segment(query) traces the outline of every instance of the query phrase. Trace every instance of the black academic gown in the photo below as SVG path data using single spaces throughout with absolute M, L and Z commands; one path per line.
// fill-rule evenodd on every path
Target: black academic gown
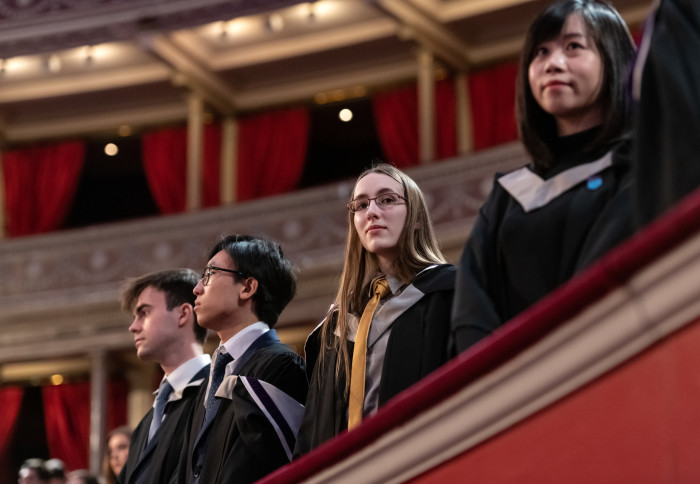
M 645 28 L 645 36 L 651 33 L 648 54 L 643 41 L 636 69 L 643 75 L 634 78 L 635 85 L 641 80 L 641 95 L 636 113 L 634 130 L 635 196 L 638 223 L 643 226 L 668 209 L 686 195 L 700 186 L 700 0 L 662 0 L 656 15 L 651 17 L 653 28 Z
M 383 405 L 391 398 L 426 376 L 450 359 L 448 345 L 450 326 L 450 312 L 454 290 L 455 266 L 441 265 L 417 275 L 412 284 L 425 295 L 397 318 L 392 324 L 383 363 L 379 391 L 379 407 Z M 345 395 L 345 377 L 335 377 L 335 363 L 338 356 L 334 349 L 329 352 L 327 362 L 322 368 L 317 363 L 321 343 L 320 339 L 321 325 L 309 337 L 305 347 L 310 386 L 303 421 L 297 437 L 295 456 L 304 454 L 347 429 L 348 404 Z M 354 343 L 348 340 L 348 353 L 352 359 Z
M 571 169 L 598 160 L 609 152 L 613 153 L 611 166 L 568 189 L 542 207 L 526 212 L 519 202 L 500 184 L 496 182 L 478 217 L 466 244 L 458 269 L 452 318 L 453 344 L 457 352 L 463 351 L 551 292 L 633 233 L 631 198 L 631 175 L 628 162 L 629 139 L 603 147 L 595 152 L 586 152 L 583 147 L 595 137 L 595 130 L 561 138 L 557 151 L 560 158 L 553 168 L 540 173 L 530 166 L 531 171 L 546 180 Z
M 199 475 L 199 484 L 232 483 L 241 484 L 254 482 L 290 461 L 274 429 L 241 383 L 235 383 L 229 398 L 221 398 L 217 414 L 202 438 L 207 442 L 199 442 L 197 438 L 204 420 L 204 403 L 206 396 L 206 384 L 200 390 L 189 426 L 177 482 L 184 483 L 196 482 L 195 474 Z M 280 343 L 273 329 L 259 337 L 244 354 L 234 362 L 234 374 L 252 377 L 275 386 L 301 404 L 305 401 L 308 387 L 303 358 L 288 347 Z M 201 467 L 197 473 L 196 454 L 200 445 L 205 445 L 206 449 Z
M 152 407 L 133 432 L 130 443 L 130 452 L 117 482 L 123 484 L 132 484 L 141 483 L 146 484 L 169 483 L 174 476 L 178 467 L 186 428 L 202 383 L 206 383 L 211 366 L 207 364 L 195 374 L 184 389 L 180 397 L 168 401 L 165 408 L 166 416 L 149 446 L 144 449 L 148 436 L 153 414 Z

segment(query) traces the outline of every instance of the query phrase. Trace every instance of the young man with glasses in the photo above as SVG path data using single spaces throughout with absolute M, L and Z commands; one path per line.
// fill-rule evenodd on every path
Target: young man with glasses
M 138 359 L 159 363 L 165 375 L 157 391 L 153 407 L 140 422 L 131 436 L 128 457 L 117 481 L 124 484 L 141 483 L 167 483 L 174 477 L 178 468 L 184 433 L 200 387 L 206 385 L 210 364 L 210 356 L 203 353 L 202 347 L 207 333 L 206 329 L 198 325 L 193 307 L 195 298 L 192 292 L 199 279 L 197 273 L 189 269 L 176 269 L 148 274 L 127 282 L 122 293 L 122 308 L 134 316 L 129 330 L 133 335 Z
M 272 327 L 277 321 L 279 314 L 294 296 L 296 284 L 291 264 L 284 256 L 278 244 L 267 239 L 233 234 L 223 239 L 211 250 L 210 259 L 200 280 L 194 290 L 196 297 L 194 308 L 201 325 L 216 332 L 222 342 L 214 353 L 212 368 L 208 383 L 202 388 L 192 417 L 177 482 L 212 484 L 234 482 L 238 483 L 253 482 L 290 461 L 308 387 L 303 358 L 281 343 Z

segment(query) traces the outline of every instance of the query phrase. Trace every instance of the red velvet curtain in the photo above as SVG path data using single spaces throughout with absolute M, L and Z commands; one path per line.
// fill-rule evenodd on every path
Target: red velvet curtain
M 154 199 L 162 214 L 169 214 L 186 211 L 187 138 L 187 126 L 178 127 L 162 129 L 144 134 L 142 138 L 142 155 L 145 174 Z
M 468 88 L 471 105 L 474 149 L 478 150 L 512 141 L 518 138 L 517 127 L 515 119 L 515 88 L 517 72 L 517 63 L 509 63 L 474 73 L 469 76 Z
M 15 150 L 5 153 L 2 160 L 4 181 L 7 230 L 9 236 L 20 236 L 52 231 L 60 228 L 72 203 L 84 162 L 85 144 L 80 141 L 72 141 Z
M 69 469 L 82 469 L 88 467 L 89 449 L 91 393 L 89 381 L 42 387 L 46 433 L 49 452 L 51 456 L 63 460 Z M 119 379 L 110 381 L 107 385 L 105 430 L 108 431 L 127 422 L 127 399 L 128 387 L 125 381 Z
M 373 99 L 373 110 L 377 131 L 386 160 L 401 168 L 417 165 L 419 161 L 418 107 L 417 88 L 413 85 L 396 90 L 377 94 Z
M 297 187 L 302 173 L 306 154 L 309 125 L 308 109 L 293 109 L 273 112 L 241 119 L 239 123 L 238 172 L 238 201 L 284 193 Z M 183 212 L 186 206 L 187 127 L 177 127 L 164 129 L 145 134 L 142 141 L 144 166 L 151 191 L 161 212 L 165 214 Z M 202 207 L 218 206 L 220 202 L 220 164 L 222 132 L 220 124 L 209 124 L 204 127 L 202 175 L 203 179 Z
M 203 170 L 202 174 L 203 180 L 202 207 L 214 207 L 220 205 L 220 171 L 221 149 L 221 141 L 222 137 L 221 124 L 206 124 L 204 130 L 203 151 Z
M 1 404 L 0 409 L 0 463 L 6 455 L 8 448 L 19 412 L 24 392 L 21 387 L 6 387 L 0 389 L 0 400 Z
M 435 139 L 437 160 L 456 156 L 457 152 L 456 106 L 455 83 L 453 79 L 445 79 L 437 82 L 435 88 L 436 120 L 436 135 Z
M 127 404 L 128 386 L 125 380 L 118 379 L 108 382 L 107 391 L 106 418 L 105 425 L 105 429 L 107 433 L 115 428 L 127 424 Z
M 88 467 L 90 420 L 90 405 L 91 401 L 90 386 L 89 382 L 82 382 L 43 387 L 44 414 L 48 448 L 51 456 L 63 460 L 69 469 L 83 469 Z
M 302 175 L 307 151 L 309 128 L 309 112 L 305 107 L 271 112 L 239 120 L 238 137 L 238 170 L 237 199 L 241 201 L 284 193 L 297 188 Z
M 373 110 L 379 138 L 386 159 L 401 168 L 413 166 L 419 163 L 418 97 L 416 85 L 378 94 L 373 100 Z M 435 126 L 436 160 L 456 156 L 456 113 L 454 83 L 453 79 L 445 79 L 437 82 L 435 86 L 435 107 L 436 115 Z

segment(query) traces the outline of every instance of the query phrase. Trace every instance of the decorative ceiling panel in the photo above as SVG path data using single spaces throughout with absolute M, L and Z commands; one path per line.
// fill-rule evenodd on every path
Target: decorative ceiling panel
M 128 39 L 144 32 L 176 30 L 226 18 L 233 18 L 296 4 L 299 0 L 81 0 L 0 0 L 0 57 L 4 58 L 65 48 Z

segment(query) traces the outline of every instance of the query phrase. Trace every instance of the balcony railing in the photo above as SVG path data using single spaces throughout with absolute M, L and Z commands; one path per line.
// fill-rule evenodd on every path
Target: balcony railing
M 311 483 L 379 483 L 490 482 L 509 483 L 534 482 L 699 482 L 700 472 L 694 450 L 700 445 L 697 405 L 700 394 L 696 371 L 700 360 L 700 191 L 696 191 L 663 217 L 610 252 L 589 269 L 426 378 L 394 398 L 356 429 L 341 435 L 263 479 L 260 484 Z

